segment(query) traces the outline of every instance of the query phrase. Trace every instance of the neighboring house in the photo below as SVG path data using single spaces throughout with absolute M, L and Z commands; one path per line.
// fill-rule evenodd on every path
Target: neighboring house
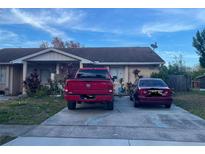
M 51 73 L 60 74 L 65 74 L 74 66 L 69 64 L 75 64 L 76 68 L 83 67 L 108 67 L 110 70 L 112 76 L 117 76 L 117 81 L 122 77 L 125 83 L 130 82 L 134 82 L 135 78 L 133 71 L 136 69 L 140 70 L 139 74 L 145 77 L 149 77 L 152 72 L 158 72 L 160 65 L 165 63 L 153 50 L 148 47 L 106 47 L 102 48 L 78 48 L 72 49 L 68 48 L 58 49 L 50 48 L 46 49 L 38 48 L 6 48 L 0 50 L 0 91 L 3 91 L 7 94 L 11 95 L 15 95 L 26 92 L 23 87 L 23 82 L 30 73 L 35 69 L 37 69 L 41 79 L 42 83 L 47 83 L 48 79 L 51 77 Z
M 205 90 L 205 75 L 201 75 L 201 76 L 196 77 L 196 81 L 200 82 L 199 83 L 199 86 L 200 90 Z

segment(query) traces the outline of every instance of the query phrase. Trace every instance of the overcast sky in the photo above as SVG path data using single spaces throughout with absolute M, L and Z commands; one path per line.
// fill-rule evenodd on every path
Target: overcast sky
M 195 50 L 192 46 L 192 39 L 197 30 L 202 30 L 205 26 L 205 9 L 0 9 L 0 48 L 21 47 L 39 47 L 39 44 L 43 41 L 51 41 L 52 37 L 56 36 L 60 37 L 64 40 L 74 40 L 79 42 L 86 47 L 103 47 L 148 46 L 152 43 L 157 42 L 159 47 L 156 51 L 166 62 L 173 61 L 173 57 L 176 55 L 182 54 L 186 65 L 193 66 L 198 64 L 198 57 L 195 52 Z

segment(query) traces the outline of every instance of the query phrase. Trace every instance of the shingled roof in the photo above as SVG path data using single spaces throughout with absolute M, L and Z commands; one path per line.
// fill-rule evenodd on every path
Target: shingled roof
M 86 59 L 87 59 L 94 62 L 94 61 L 105 62 L 125 62 L 123 63 L 130 62 L 142 62 L 140 63 L 147 62 L 155 62 L 164 63 L 164 60 L 151 49 L 152 48 L 146 47 L 101 47 L 97 48 L 74 48 L 76 49 L 65 48 L 57 49 Z M 0 63 L 7 63 L 13 60 L 39 52 L 43 50 L 45 50 L 41 48 L 6 48 L 0 50 Z

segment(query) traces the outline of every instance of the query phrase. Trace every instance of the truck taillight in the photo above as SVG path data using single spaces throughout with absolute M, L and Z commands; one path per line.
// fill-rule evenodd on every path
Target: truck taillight
M 108 91 L 111 93 L 114 91 L 111 89 Z

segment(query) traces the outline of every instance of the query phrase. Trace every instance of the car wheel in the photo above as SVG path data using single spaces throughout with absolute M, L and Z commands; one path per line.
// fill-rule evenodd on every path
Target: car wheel
M 167 104 L 169 105 L 165 105 L 165 108 L 171 108 L 171 104 Z
M 133 98 L 130 94 L 130 100 L 133 101 Z
M 67 105 L 69 110 L 73 110 L 76 109 L 76 102 L 67 102 Z
M 134 107 L 139 107 L 140 106 L 139 102 L 135 99 L 134 100 Z
M 107 105 L 107 109 L 109 110 L 113 110 L 114 106 L 113 108 L 114 104 L 112 100 L 111 102 L 108 102 Z

